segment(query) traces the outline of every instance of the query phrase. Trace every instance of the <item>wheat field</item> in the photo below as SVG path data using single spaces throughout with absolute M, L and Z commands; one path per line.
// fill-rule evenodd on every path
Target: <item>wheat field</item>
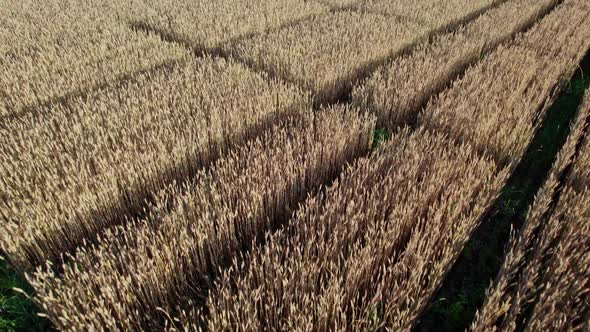
M 4 0 L 0 14 L 0 306 L 0 330 L 129 331 L 417 331 L 441 289 L 451 279 L 482 224 L 493 224 L 497 209 L 508 204 L 504 194 L 515 177 L 540 177 L 519 170 L 536 160 L 532 151 L 548 126 L 561 127 L 548 121 L 556 111 L 566 116 L 565 143 L 554 141 L 544 156 L 553 166 L 538 179 L 542 185 L 525 189 L 536 198 L 523 208 L 524 222 L 512 222 L 505 250 L 495 253 L 499 266 L 488 273 L 487 288 L 473 311 L 462 310 L 461 329 L 475 331 L 586 331 L 590 329 L 590 194 L 590 89 L 580 102 L 559 103 L 575 90 L 581 96 L 590 84 L 585 75 L 590 51 L 590 3 L 586 0 L 177 0 L 46 0 Z

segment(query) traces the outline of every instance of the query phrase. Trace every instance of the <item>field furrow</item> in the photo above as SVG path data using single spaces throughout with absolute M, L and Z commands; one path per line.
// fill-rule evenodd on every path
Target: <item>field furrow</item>
M 226 274 L 208 304 L 210 330 L 371 330 L 385 322 L 389 328 L 396 322 L 410 324 L 415 312 L 410 310 L 401 316 L 397 310 L 413 307 L 423 300 L 400 292 L 404 286 L 421 285 L 420 275 L 412 272 L 421 266 L 433 264 L 438 270 L 439 264 L 434 257 L 422 259 L 424 253 L 435 247 L 446 249 L 452 235 L 462 230 L 462 225 L 474 223 L 484 211 L 501 187 L 506 172 L 499 172 L 493 161 L 479 156 L 467 145 L 458 147 L 443 136 L 422 131 L 412 134 L 405 130 L 396 135 L 371 157 L 362 159 L 350 169 L 323 195 L 310 198 L 285 229 L 272 236 L 265 247 L 252 252 L 244 265 L 236 266 Z
M 54 259 L 78 246 L 86 238 L 92 239 L 106 226 L 124 221 L 124 215 L 139 213 L 151 194 L 173 181 L 185 181 L 200 168 L 221 155 L 233 145 L 256 135 L 277 121 L 307 109 L 310 98 L 298 90 L 253 73 L 242 66 L 224 60 L 204 59 L 188 61 L 154 72 L 149 72 L 123 86 L 106 89 L 75 98 L 66 103 L 53 105 L 46 111 L 13 119 L 0 125 L 0 144 L 3 148 L 0 158 L 0 175 L 2 186 L 0 205 L 3 231 L 0 235 L 0 244 L 17 266 L 27 269 L 47 259 Z
M 56 330 L 85 331 L 451 331 L 501 331 L 590 330 L 590 89 L 580 105 L 590 81 L 584 75 L 590 65 L 590 0 L 0 0 L 0 331 Z
M 490 212 L 477 227 L 463 248 L 457 260 L 449 271 L 439 289 L 431 299 L 428 307 L 421 316 L 415 331 L 428 331 L 439 327 L 444 331 L 452 331 L 467 330 L 472 322 L 477 311 L 483 304 L 486 297 L 485 290 L 500 270 L 506 249 L 514 232 L 518 232 L 525 221 L 527 212 L 533 204 L 535 197 L 540 191 L 571 132 L 570 124 L 574 123 L 586 89 L 590 84 L 590 80 L 585 74 L 590 68 L 590 57 L 587 53 L 573 76 L 556 95 L 555 99 L 540 122 L 539 127 L 521 159 L 513 171 L 500 196 L 494 203 Z
M 95 246 L 81 251 L 73 261 L 65 267 L 61 278 L 52 272 L 37 274 L 34 282 L 42 305 L 58 327 L 80 330 L 90 327 L 129 330 L 160 329 L 176 322 L 168 319 L 177 316 L 186 324 L 196 324 L 201 320 L 198 312 L 184 312 L 184 310 L 203 303 L 215 275 L 238 254 L 263 238 L 265 233 L 280 226 L 308 193 L 314 193 L 325 183 L 335 178 L 347 162 L 369 151 L 375 119 L 360 114 L 356 110 L 338 108 L 310 113 L 271 130 L 258 139 L 232 151 L 228 157 L 219 160 L 207 171 L 202 171 L 187 185 L 170 189 L 155 204 L 149 217 L 112 230 Z
M 224 52 L 261 70 L 265 70 L 289 82 L 297 83 L 312 93 L 316 106 L 336 101 L 352 89 L 353 84 L 366 75 L 380 62 L 414 44 L 428 33 L 429 29 L 411 21 L 377 14 L 360 13 L 352 11 L 342 11 L 314 18 L 280 30 L 258 35 L 251 38 L 237 41 L 223 45 Z
M 4 73 L 0 78 L 0 119 L 11 117 L 59 99 L 83 94 L 91 90 L 100 88 L 127 75 L 171 61 L 180 61 L 189 57 L 191 53 L 177 45 L 162 42 L 157 35 L 147 35 L 133 31 L 126 26 L 114 24 L 99 30 L 91 30 L 85 35 L 57 43 L 37 44 L 34 50 L 29 49 L 0 55 L 0 71 Z
M 590 277 L 590 247 L 587 241 L 590 235 L 588 208 L 590 204 L 590 145 L 588 137 L 588 126 L 590 119 L 590 92 L 586 92 L 585 100 L 580 109 L 568 140 L 562 149 L 544 185 L 539 192 L 523 226 L 519 233 L 512 238 L 502 267 L 494 283 L 487 292 L 488 296 L 484 305 L 472 324 L 471 331 L 513 331 L 518 328 L 530 331 L 553 330 L 583 330 L 590 327 L 584 316 L 590 312 L 588 293 Z
M 585 1 L 567 0 L 555 10 L 524 34 L 519 36 L 512 42 L 501 46 L 488 57 L 469 69 L 461 80 L 454 82 L 452 86 L 430 102 L 419 116 L 418 123 L 433 130 L 444 132 L 456 140 L 472 142 L 480 152 L 489 153 L 500 163 L 516 164 L 520 159 L 536 130 L 542 117 L 561 86 L 570 79 L 584 55 L 590 47 L 590 31 L 589 27 L 590 7 Z
M 234 40 L 270 30 L 312 17 L 327 13 L 329 8 L 316 1 L 296 0 L 285 1 L 279 0 L 239 0 L 201 1 L 143 0 L 145 12 L 136 14 L 135 20 L 145 24 L 158 31 L 171 35 L 189 45 L 199 52 L 216 52 L 222 44 Z
M 235 265 L 227 272 L 208 302 L 209 326 L 212 330 L 226 329 L 261 330 L 338 330 L 386 328 L 397 331 L 406 331 L 412 328 L 475 229 L 490 208 L 538 127 L 537 117 L 543 116 L 544 108 L 552 99 L 552 93 L 572 74 L 587 48 L 589 30 L 577 28 L 587 20 L 585 1 L 569 0 L 512 43 L 503 46 L 468 71 L 464 77 L 430 104 L 418 119 L 418 131 L 414 134 L 399 133 L 377 156 L 361 161 L 324 195 L 310 199 L 284 230 L 271 237 L 266 247 L 252 252 L 244 265 Z M 545 40 L 540 51 L 531 50 L 532 40 Z M 502 122 L 491 131 L 489 127 L 492 121 Z M 508 152 L 504 159 L 497 157 L 499 152 Z M 559 24 L 565 28 L 552 29 Z
M 392 130 L 401 125 L 408 123 L 415 124 L 418 113 L 427 103 L 431 96 L 438 94 L 450 85 L 452 80 L 460 75 L 472 64 L 476 63 L 482 56 L 496 48 L 499 44 L 513 37 L 516 33 L 532 26 L 539 16 L 543 16 L 559 2 L 558 0 L 512 0 L 491 9 L 472 21 L 462 26 L 455 31 L 435 37 L 432 42 L 421 45 L 409 54 L 396 58 L 392 62 L 381 67 L 363 84 L 354 88 L 352 96 L 353 104 L 370 110 L 377 115 L 377 128 L 385 127 Z
M 422 22 L 434 29 L 440 29 L 458 22 L 497 3 L 504 1 L 502 0 L 443 0 L 425 1 L 403 0 L 368 0 L 360 3 L 357 7 L 363 11 L 405 17 L 415 21 Z

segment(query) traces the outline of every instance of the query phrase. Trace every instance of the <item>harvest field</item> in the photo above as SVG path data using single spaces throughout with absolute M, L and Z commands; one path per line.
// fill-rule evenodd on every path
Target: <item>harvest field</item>
M 586 0 L 132 0 L 3 0 L 0 20 L 0 331 L 182 331 L 579 331 L 590 331 L 590 78 L 590 2 Z

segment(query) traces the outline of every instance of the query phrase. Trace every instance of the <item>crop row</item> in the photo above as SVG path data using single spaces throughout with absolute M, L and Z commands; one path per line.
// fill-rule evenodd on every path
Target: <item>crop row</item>
M 472 233 L 499 193 L 508 175 L 523 154 L 520 145 L 515 146 L 513 137 L 517 136 L 523 147 L 529 143 L 539 123 L 534 116 L 542 116 L 544 106 L 551 101 L 552 94 L 572 73 L 588 46 L 588 29 L 576 29 L 586 15 L 584 1 L 571 0 L 564 3 L 527 33 L 501 48 L 466 72 L 464 77 L 430 104 L 418 119 L 418 131 L 412 135 L 402 131 L 376 155 L 358 162 L 325 195 L 309 199 L 285 229 L 272 236 L 262 248 L 252 251 L 241 265 L 237 264 L 226 271 L 208 300 L 209 328 L 213 330 L 227 329 L 254 330 L 329 330 L 371 329 L 383 327 L 393 330 L 410 330 Z M 516 149 L 507 161 L 496 158 L 498 147 L 511 146 Z M 502 119 L 502 127 L 486 131 L 494 119 Z M 555 65 L 547 60 L 550 52 Z M 469 120 L 462 128 L 457 123 Z M 462 118 L 468 109 L 470 118 Z
M 240 65 L 221 60 L 203 59 L 188 61 L 142 75 L 123 86 L 103 89 L 54 106 L 38 114 L 32 114 L 2 122 L 0 129 L 0 144 L 4 147 L 0 156 L 0 174 L 2 181 L 2 198 L 0 202 L 4 230 L 0 235 L 0 244 L 17 266 L 27 269 L 47 259 L 56 259 L 62 252 L 75 248 L 85 238 L 89 238 L 111 223 L 120 222 L 126 214 L 137 212 L 152 193 L 171 182 L 189 178 L 198 169 L 221 155 L 234 144 L 255 136 L 278 120 L 308 110 L 309 97 L 295 89 L 253 73 Z
M 366 10 L 362 6 L 355 9 L 343 10 L 316 17 L 276 30 L 256 35 L 250 38 L 239 40 L 222 45 L 223 52 L 262 70 L 267 71 L 290 82 L 294 82 L 312 92 L 316 105 L 334 102 L 348 94 L 356 83 L 365 77 L 379 65 L 390 58 L 403 52 L 412 46 L 419 44 L 429 36 L 438 32 L 444 24 L 423 22 L 415 19 L 403 12 L 398 15 L 391 13 Z M 471 1 L 469 6 L 461 6 L 461 10 L 454 10 L 462 17 L 472 15 L 485 8 L 489 1 Z M 451 4 L 423 2 L 433 7 L 444 7 L 437 17 L 442 20 L 449 18 L 450 9 L 459 7 L 459 2 Z M 402 8 L 410 8 L 414 6 L 405 1 L 393 1 L 390 5 Z
M 3 2 L 3 14 L 0 18 L 0 55 L 26 49 L 34 49 L 41 44 L 60 42 L 67 42 L 68 37 L 72 37 L 84 32 L 96 22 L 98 10 L 92 8 L 86 0 L 76 1 L 77 6 L 71 6 L 75 2 L 71 0 L 54 0 L 39 2 L 32 0 L 8 0 Z
M 590 277 L 590 248 L 587 241 L 590 235 L 587 210 L 590 205 L 589 171 L 590 167 L 590 143 L 587 134 L 590 117 L 590 92 L 587 92 L 585 100 L 580 109 L 568 140 L 562 149 L 544 185 L 539 192 L 522 228 L 512 239 L 501 269 L 493 285 L 489 290 L 486 302 L 471 326 L 471 331 L 488 331 L 496 329 L 511 331 L 524 327 L 529 331 L 550 330 L 584 330 L 590 328 L 590 321 L 584 321 L 590 309 L 587 290 Z
M 429 30 L 426 26 L 415 23 L 408 19 L 351 11 L 343 11 L 318 17 L 281 29 L 224 45 L 224 52 L 259 69 L 267 71 L 289 82 L 294 82 L 312 92 L 316 105 L 336 101 L 345 91 L 350 90 L 357 80 L 371 70 L 372 63 L 380 61 L 414 44 L 418 38 L 425 35 Z
M 311 92 L 316 106 L 336 101 L 351 90 L 353 85 L 386 59 L 421 41 L 427 36 L 441 29 L 444 24 L 437 22 L 426 23 L 405 15 L 409 4 L 406 0 L 393 1 L 401 13 L 377 13 L 358 5 L 348 9 L 328 10 L 328 7 L 346 7 L 348 5 L 327 2 L 327 6 L 308 1 L 291 1 L 287 3 L 265 0 L 253 5 L 246 5 L 246 1 L 236 4 L 225 1 L 197 5 L 160 2 L 150 14 L 139 15 L 138 19 L 149 27 L 191 46 L 197 50 L 224 54 L 243 61 L 260 70 L 268 72 L 286 81 L 298 84 Z M 432 8 L 445 7 L 435 14 L 439 20 L 456 20 L 448 16 L 452 12 L 461 17 L 472 15 L 492 4 L 492 0 L 470 1 L 467 7 L 463 1 L 455 1 L 451 4 L 439 3 L 428 5 Z M 247 19 L 238 22 L 236 16 Z M 202 19 L 194 20 L 197 15 Z
M 130 215 L 140 214 L 146 200 L 151 200 L 155 192 L 174 180 L 185 180 L 198 169 L 223 154 L 232 144 L 254 136 L 277 119 L 307 109 L 307 97 L 300 92 L 224 61 L 207 59 L 192 63 L 186 50 L 173 43 L 162 43 L 158 36 L 134 32 L 122 22 L 142 16 L 167 18 L 165 29 L 172 29 L 188 21 L 181 15 L 206 16 L 212 20 L 187 20 L 202 25 L 190 28 L 190 35 L 199 38 L 197 31 L 207 31 L 204 49 L 214 49 L 216 43 L 281 26 L 294 20 L 290 12 L 296 11 L 305 16 L 325 13 L 327 7 L 311 2 L 261 2 L 254 6 L 249 3 L 221 2 L 202 4 L 202 8 L 157 2 L 154 11 L 147 10 L 146 2 L 138 2 L 128 6 L 105 2 L 99 6 L 91 1 L 56 0 L 41 3 L 9 1 L 6 5 L 6 15 L 0 19 L 0 38 L 4 41 L 0 61 L 2 72 L 0 97 L 1 141 L 6 148 L 1 156 L 2 192 L 1 210 L 5 231 L 0 238 L 3 249 L 18 267 L 28 270 L 48 259 L 54 260 L 88 240 L 94 239 L 104 228 L 121 223 Z M 251 12 L 252 26 L 235 24 L 236 15 L 242 16 L 245 12 Z
M 457 22 L 462 21 L 477 13 L 506 0 L 444 0 L 424 1 L 402 0 L 318 0 L 319 2 L 328 6 L 334 10 L 344 10 L 351 9 L 357 11 L 373 13 L 391 16 L 405 17 L 414 21 L 426 24 L 436 29 L 451 25 Z
M 309 113 L 267 132 L 261 137 L 233 150 L 229 156 L 218 161 L 208 171 L 201 171 L 187 185 L 170 187 L 153 206 L 149 217 L 113 229 L 94 246 L 80 251 L 70 264 L 64 265 L 63 275 L 57 276 L 52 272 L 37 275 L 35 285 L 45 309 L 57 326 L 80 330 L 90 327 L 128 330 L 159 329 L 176 323 L 165 318 L 180 315 L 206 297 L 207 289 L 219 269 L 240 251 L 253 245 L 252 241 L 261 239 L 267 231 L 278 228 L 308 193 L 314 193 L 326 182 L 336 177 L 345 164 L 369 151 L 375 119 L 361 115 L 357 111 L 338 108 Z M 199 315 L 191 313 L 192 323 L 200 321 Z
M 201 1 L 197 2 L 185 0 L 181 1 L 163 0 L 152 1 L 144 0 L 142 7 L 144 11 L 136 14 L 133 19 L 149 25 L 155 29 L 174 36 L 175 39 L 180 40 L 199 51 L 213 52 L 219 49 L 222 44 L 251 35 L 280 27 L 301 20 L 327 13 L 329 8 L 316 1 L 296 0 L 285 1 L 277 0 L 263 0 L 259 1 L 239 0 Z
M 464 232 L 463 227 L 476 221 L 500 189 L 505 173 L 499 171 L 491 159 L 479 156 L 469 145 L 456 146 L 442 135 L 420 131 L 413 133 L 403 130 L 388 142 L 375 154 L 356 163 L 324 194 L 309 199 L 285 228 L 271 237 L 265 246 L 249 255 L 243 265 L 235 265 L 227 271 L 208 302 L 209 330 L 371 330 L 384 325 L 393 330 L 405 330 L 411 327 L 419 310 L 427 300 L 426 292 L 437 285 L 430 281 L 430 273 L 442 271 L 448 263 L 443 256 L 455 247 L 451 242 L 457 233 Z
M 531 140 L 548 105 L 590 46 L 589 20 L 590 6 L 583 0 L 566 0 L 533 26 L 533 22 L 557 5 L 558 0 L 462 1 L 440 2 L 436 16 L 419 17 L 403 11 L 405 0 L 393 2 L 342 2 L 355 9 L 330 10 L 341 1 L 224 1 L 192 4 L 164 1 L 105 7 L 98 24 L 67 36 L 63 44 L 53 39 L 64 26 L 57 27 L 37 45 L 0 51 L 0 66 L 12 74 L 0 79 L 0 141 L 0 210 L 1 222 L 0 247 L 17 267 L 26 271 L 37 292 L 36 299 L 56 326 L 65 329 L 147 330 L 167 328 L 252 330 L 411 329 L 472 233 L 497 196 Z M 388 64 L 353 94 L 356 107 L 318 108 L 319 104 L 338 100 L 381 62 L 487 6 L 494 8 L 454 32 L 445 34 Z M 230 55 L 269 74 L 260 74 L 230 60 L 205 56 L 195 59 L 176 43 L 163 43 L 156 35 L 139 33 L 104 16 L 115 13 L 121 20 L 136 20 L 199 50 Z M 379 123 L 392 128 L 414 121 L 416 130 L 403 129 L 367 158 L 376 119 L 364 111 L 376 112 Z M 563 251 L 575 258 L 555 261 L 544 278 L 556 284 L 565 266 L 577 264 L 580 249 L 564 241 Z M 538 298 L 539 304 L 563 295 L 548 286 Z M 572 189 L 559 198 L 567 203 L 588 201 Z M 540 323 L 549 306 L 538 304 L 533 314 Z M 561 233 L 572 241 L 587 233 L 565 230 Z M 578 183 L 586 183 L 583 167 L 572 172 Z M 0 18 L 0 27 L 23 21 Z M 497 309 L 483 312 L 484 322 Z M 511 37 L 531 25 L 529 32 Z M 585 146 L 577 160 L 584 162 Z M 11 38 L 0 29 L 0 38 Z
M 402 0 L 391 1 L 389 0 L 368 0 L 359 3 L 357 8 L 362 11 L 406 17 L 418 22 L 422 22 L 434 29 L 440 29 L 461 21 L 480 11 L 503 1 L 504 0 L 444 0 L 424 1 Z
M 213 51 L 225 48 L 226 53 L 251 61 L 259 57 L 263 58 L 262 67 L 289 80 L 297 81 L 317 94 L 317 100 L 333 99 L 352 86 L 345 81 L 359 77 L 359 62 L 361 68 L 371 63 L 403 48 L 427 30 L 418 28 L 423 24 L 398 23 L 396 19 L 374 14 L 340 14 L 326 18 L 328 7 L 313 1 L 283 1 L 269 0 L 252 3 L 245 1 L 224 1 L 193 3 L 159 1 L 155 2 L 141 1 L 127 5 L 106 2 L 98 6 L 92 1 L 75 2 L 54 0 L 38 4 L 27 1 L 9 1 L 6 6 L 8 15 L 0 20 L 0 38 L 5 46 L 0 54 L 0 68 L 5 74 L 0 79 L 0 117 L 10 116 L 62 98 L 85 93 L 163 63 L 188 57 L 188 52 L 175 44 L 162 43 L 158 36 L 131 31 L 126 25 L 126 21 L 140 21 L 161 32 L 173 34 L 177 40 L 185 41 L 198 50 Z M 248 43 L 234 45 L 234 43 L 256 33 L 264 35 Z M 283 30 L 279 28 L 302 20 L 300 28 Z M 279 54 L 258 54 L 260 45 Z M 265 45 L 276 39 L 275 32 L 285 38 L 274 45 Z M 312 56 L 318 63 L 311 67 L 307 60 Z M 309 35 L 306 40 L 297 38 L 306 31 Z M 359 50 L 357 56 L 346 59 L 354 50 Z M 295 49 L 302 49 L 292 54 L 286 51 Z M 400 41 L 390 46 L 391 39 Z M 299 47 L 293 47 L 293 42 L 301 43 Z M 339 41 L 340 36 L 351 38 Z M 345 68 L 339 68 L 341 63 L 346 63 Z M 267 39 L 267 43 L 263 43 L 260 38 Z
M 7 15 L 0 20 L 0 37 L 3 47 L 0 51 L 0 71 L 5 73 L 0 79 L 0 117 L 17 115 L 23 112 L 33 111 L 36 107 L 103 87 L 114 81 L 123 80 L 155 66 L 188 57 L 188 51 L 173 43 L 162 43 L 159 36 L 132 31 L 126 24 L 133 21 L 141 22 L 160 32 L 174 35 L 176 40 L 183 41 L 202 51 L 214 52 L 224 48 L 224 52 L 249 61 L 259 58 L 264 60 L 260 66 L 286 79 L 296 81 L 316 92 L 318 101 L 333 100 L 343 91 L 351 88 L 347 80 L 354 79 L 365 66 L 403 48 L 426 31 L 424 24 L 399 23 L 397 19 L 381 15 L 346 13 L 326 17 L 329 7 L 313 1 L 285 1 L 268 0 L 252 3 L 248 1 L 222 1 L 195 3 L 159 1 L 139 1 L 128 4 L 117 4 L 107 1 L 98 6 L 92 1 L 75 2 L 68 0 L 56 0 L 39 3 L 27 1 L 20 2 L 10 0 L 6 7 Z M 235 43 L 256 34 L 263 35 L 247 44 Z M 309 57 L 317 59 L 317 66 L 308 64 Z M 275 32 L 282 37 L 280 42 L 270 45 L 276 38 Z M 268 50 L 262 55 L 256 47 L 261 45 Z M 356 49 L 357 56 L 347 56 Z M 299 39 L 306 30 L 308 37 Z M 289 25 L 301 27 L 290 30 Z M 340 36 L 350 37 L 339 41 Z M 347 65 L 340 69 L 340 63 Z
M 70 38 L 64 44 L 38 44 L 34 50 L 25 50 L 0 57 L 0 70 L 3 74 L 0 78 L 0 117 L 6 118 L 37 111 L 39 107 L 64 97 L 70 97 L 102 87 L 114 81 L 123 79 L 133 74 L 153 67 L 188 58 L 190 53 L 177 45 L 162 43 L 158 36 L 137 33 L 122 25 L 113 25 L 98 31 L 88 31 L 89 35 L 78 36 L 79 40 Z
M 587 23 L 590 7 L 584 1 L 574 0 L 566 0 L 555 10 L 524 34 L 518 36 L 513 42 L 501 46 L 491 55 L 469 69 L 461 80 L 455 81 L 451 87 L 432 100 L 420 115 L 418 121 L 431 129 L 444 132 L 455 140 L 472 142 L 479 151 L 489 153 L 500 163 L 506 163 L 514 165 L 519 161 L 557 92 L 571 77 L 590 46 L 590 30 L 583 28 Z
M 0 119 L 17 116 L 23 113 L 36 111 L 39 106 L 101 88 L 113 81 L 128 79 L 131 75 L 165 64 L 187 58 L 190 53 L 176 44 L 163 43 L 157 35 L 134 32 L 124 23 L 109 18 L 119 11 L 124 12 L 106 4 L 97 8 L 96 3 L 78 2 L 66 0 L 56 0 L 32 3 L 8 0 L 3 6 L 3 16 L 0 20 L 0 43 L 3 47 L 0 51 Z
M 428 101 L 431 96 L 442 91 L 458 76 L 483 56 L 518 32 L 533 25 L 537 18 L 550 10 L 560 1 L 556 0 L 512 0 L 491 9 L 472 21 L 465 24 L 454 31 L 437 36 L 429 43 L 422 44 L 409 54 L 400 56 L 377 70 L 365 83 L 356 87 L 353 91 L 352 101 L 356 106 L 368 109 L 377 115 L 377 128 L 387 127 L 392 130 L 401 125 L 415 122 L 418 114 Z

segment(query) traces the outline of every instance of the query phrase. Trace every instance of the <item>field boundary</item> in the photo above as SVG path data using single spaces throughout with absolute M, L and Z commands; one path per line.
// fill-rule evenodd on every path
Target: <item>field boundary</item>
M 511 232 L 518 232 L 526 216 L 526 212 L 533 202 L 535 194 L 542 186 L 551 169 L 552 164 L 568 136 L 571 128 L 570 126 L 577 113 L 582 98 L 578 97 L 575 107 L 568 109 L 567 120 L 551 121 L 553 117 L 559 116 L 561 109 L 556 107 L 564 98 L 568 98 L 568 89 L 574 81 L 582 79 L 586 87 L 590 86 L 590 81 L 585 78 L 585 72 L 590 72 L 590 49 L 567 84 L 561 87 L 557 97 L 542 119 L 542 123 L 521 161 L 517 164 L 500 196 L 489 213 L 474 231 L 455 263 L 447 273 L 443 282 L 420 317 L 419 322 L 413 330 L 418 331 L 427 331 L 435 325 L 445 331 L 462 331 L 469 327 L 478 308 L 482 305 L 489 281 L 494 279 L 501 266 L 506 248 L 509 242 Z M 558 136 L 556 145 L 552 146 L 551 156 L 547 159 L 544 155 L 535 156 L 543 146 L 542 140 L 544 131 L 554 132 L 552 138 Z M 450 328 L 446 325 L 446 319 L 451 319 L 456 326 Z M 586 122 L 590 124 L 590 117 Z M 494 265 L 490 269 L 489 264 Z
M 300 81 L 287 79 L 282 75 L 278 75 L 255 64 L 248 60 L 239 57 L 235 57 L 222 50 L 223 45 L 230 45 L 236 42 L 272 32 L 282 30 L 298 24 L 312 20 L 318 17 L 326 17 L 337 12 L 356 12 L 360 14 L 372 14 L 354 5 L 353 7 L 333 8 L 322 14 L 313 15 L 276 27 L 262 31 L 235 37 L 212 50 L 196 46 L 187 39 L 174 33 L 157 28 L 143 20 L 135 20 L 127 23 L 132 29 L 157 34 L 165 42 L 178 44 L 192 51 L 195 56 L 199 57 L 208 56 L 219 57 L 238 62 L 246 66 L 255 72 L 264 74 L 270 78 L 294 85 L 309 92 Z M 352 99 L 352 92 L 357 85 L 368 78 L 380 67 L 392 61 L 398 57 L 412 53 L 419 46 L 433 41 L 437 36 L 448 33 L 460 28 L 464 25 L 491 10 L 509 1 L 510 0 L 500 0 L 471 13 L 462 18 L 430 31 L 412 41 L 400 51 L 395 51 L 382 58 L 355 66 L 357 70 L 356 78 L 350 80 L 349 87 L 342 90 L 336 98 L 328 100 L 314 100 L 314 109 L 318 109 L 324 106 L 332 106 L 338 104 L 349 104 Z M 381 14 L 389 17 L 407 20 L 406 16 L 398 15 Z
M 73 91 L 64 95 L 52 98 L 42 103 L 31 106 L 25 107 L 18 113 L 0 116 L 0 127 L 3 126 L 5 121 L 11 121 L 28 115 L 37 116 L 47 113 L 48 108 L 57 105 L 66 105 L 72 102 L 74 99 L 87 96 L 88 94 L 102 90 L 106 88 L 112 88 L 116 89 L 125 85 L 136 82 L 138 77 L 161 71 L 169 71 L 186 61 L 186 59 L 173 59 L 153 66 L 136 71 L 120 75 L 116 80 L 107 81 L 87 89 L 81 90 Z

